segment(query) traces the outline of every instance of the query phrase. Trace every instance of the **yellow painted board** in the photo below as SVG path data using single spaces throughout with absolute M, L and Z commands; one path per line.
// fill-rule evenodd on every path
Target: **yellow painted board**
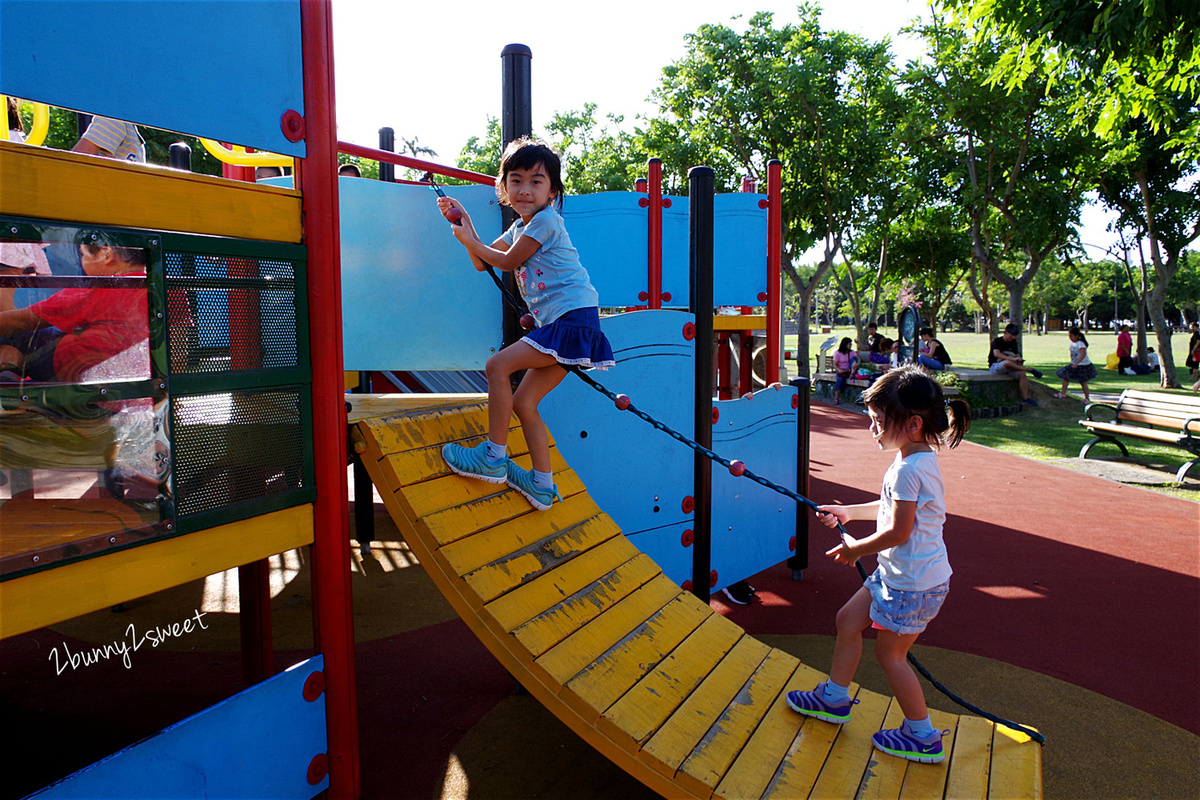
M 767 787 L 761 796 L 778 800 L 788 800 L 799 797 L 808 797 L 819 776 L 820 772 L 836 738 L 840 732 L 839 726 L 809 717 L 805 717 L 783 760 L 768 782 Z M 856 690 L 851 686 L 851 695 Z
M 599 657 L 568 682 L 567 690 L 582 703 L 578 708 L 586 716 L 597 718 L 669 654 L 708 617 L 714 613 L 711 608 L 689 592 L 681 592 L 678 596 L 631 633 Z
M 435 446 L 439 447 L 449 442 L 461 442 L 484 437 L 488 431 L 488 417 L 486 404 L 461 407 L 449 407 L 431 408 L 364 420 L 361 424 L 367 425 L 373 430 L 382 453 L 389 455 L 414 449 Z
M 624 536 L 615 536 L 600 542 L 550 573 L 545 574 L 496 598 L 488 597 L 487 611 L 494 617 L 502 630 L 510 631 L 536 618 L 604 576 L 635 558 L 640 552 Z M 588 600 L 603 600 L 603 595 Z
M 842 726 L 825 762 L 812 793 L 813 797 L 853 797 L 857 792 L 874 749 L 871 738 L 874 733 L 881 729 L 891 698 L 874 692 L 863 690 L 858 693 L 859 704 L 854 707 L 851 721 Z
M 657 730 L 734 647 L 744 635 L 742 629 L 719 614 L 713 614 L 674 651 L 605 712 L 598 724 L 616 742 L 626 741 L 634 752 Z
M 946 759 L 937 764 L 909 764 L 900 796 L 900 800 L 923 800 L 930 797 L 940 797 L 944 795 L 952 759 L 948 756 L 953 752 L 959 719 L 957 715 L 930 709 L 931 723 L 939 730 L 943 731 L 943 748 L 948 755 Z
M 155 166 L 0 141 L 0 214 L 62 221 L 84 225 L 105 225 L 294 243 L 301 242 L 301 195 L 293 190 L 188 173 Z
M 537 659 L 536 664 L 557 682 L 564 684 L 677 596 L 682 590 L 664 576 L 658 576 L 611 607 Z
M 392 417 L 402 417 L 436 409 L 461 409 L 468 410 L 472 407 L 485 407 L 487 396 L 479 393 L 451 394 L 375 393 L 371 394 L 356 394 L 346 398 L 352 407 L 347 415 L 350 424 L 356 424 L 362 421 L 376 419 L 385 420 Z
M 855 796 L 855 800 L 898 800 L 908 768 L 912 762 L 884 753 L 871 745 L 867 765 Z M 905 717 L 898 703 L 893 697 L 881 727 L 883 729 L 898 728 Z
M 609 517 L 601 515 L 548 537 L 466 575 L 463 579 L 486 603 L 529 584 L 540 577 L 556 577 L 560 569 L 601 545 L 615 538 L 627 542 L 619 563 L 624 563 L 636 554 L 636 548 L 629 544 Z M 512 627 L 531 619 L 562 599 L 568 592 L 564 586 L 547 601 L 528 594 L 520 605 L 533 612 L 519 619 Z M 608 563 L 593 567 L 582 575 L 583 586 L 616 567 L 618 563 Z
M 525 498 L 504 486 L 495 485 L 490 488 L 493 493 L 468 503 L 425 516 L 414 513 L 413 517 L 438 545 L 444 545 L 467 537 L 479 531 L 535 512 Z
M 459 575 L 465 575 L 556 533 L 601 514 L 600 510 L 586 493 L 568 497 L 561 503 L 556 502 L 547 510 L 498 525 L 442 547 L 441 554 Z
M 710 794 L 723 778 L 740 752 L 786 687 L 788 681 L 799 664 L 798 658 L 774 648 L 710 728 L 681 766 L 676 779 L 681 786 L 698 795 Z
M 765 330 L 766 326 L 766 315 L 730 315 L 718 314 L 713 316 L 713 330 L 720 331 Z
M 726 800 L 738 800 L 761 797 L 774 774 L 782 763 L 806 718 L 792 710 L 786 703 L 787 692 L 796 689 L 807 689 L 826 678 L 823 674 L 804 664 L 798 664 L 760 724 L 728 770 L 712 796 Z
M 716 667 L 653 736 L 642 750 L 641 756 L 665 774 L 674 774 L 721 714 L 743 688 L 750 677 L 770 653 L 771 648 L 749 637 L 743 637 L 734 648 Z
M 414 513 L 431 522 L 445 512 L 452 516 L 456 510 L 466 505 L 509 489 L 505 484 L 495 484 L 476 479 L 449 473 L 445 476 L 423 482 L 419 490 L 408 494 L 408 499 Z M 583 491 L 583 484 L 567 466 L 555 449 L 551 448 L 551 463 L 555 473 L 554 478 L 560 494 L 565 498 Z M 528 502 L 521 498 L 528 508 Z
M 950 764 L 945 796 L 949 800 L 966 800 L 970 798 L 983 798 L 988 796 L 989 779 L 994 725 L 990 722 L 978 717 L 964 715 L 959 719 L 953 748 L 948 759 Z
M 988 795 L 992 800 L 1041 800 L 1043 794 L 1041 760 L 1041 746 L 1025 734 L 1001 724 L 996 724 L 993 739 L 991 768 Z
M 0 638 L 20 634 L 137 598 L 292 549 L 313 543 L 313 517 L 311 505 L 304 505 L 201 531 L 163 540 L 0 582 Z
M 593 582 L 582 587 L 536 617 L 512 630 L 512 635 L 536 658 L 604 611 L 661 573 L 657 564 L 642 552 L 630 560 Z

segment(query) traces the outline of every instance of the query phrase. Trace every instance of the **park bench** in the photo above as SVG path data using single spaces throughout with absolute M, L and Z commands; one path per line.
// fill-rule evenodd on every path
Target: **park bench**
M 1177 480 L 1182 483 L 1188 471 L 1200 461 L 1200 397 L 1125 389 L 1120 396 L 1115 407 L 1101 403 L 1090 403 L 1085 410 L 1087 418 L 1078 422 L 1096 437 L 1081 448 L 1079 458 L 1085 458 L 1093 446 L 1102 441 L 1116 443 L 1123 456 L 1129 457 L 1128 451 L 1119 437 L 1135 439 L 1182 448 L 1192 454 L 1193 458 L 1182 465 L 1177 472 Z M 1093 415 L 1098 408 L 1114 414 L 1111 420 L 1094 419 Z

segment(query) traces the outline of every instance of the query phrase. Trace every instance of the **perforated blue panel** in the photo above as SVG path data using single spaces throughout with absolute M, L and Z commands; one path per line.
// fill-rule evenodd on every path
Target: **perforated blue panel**
M 682 512 L 683 499 L 692 494 L 693 451 L 629 413 L 618 411 L 610 400 L 573 376 L 569 376 L 541 402 L 540 410 L 562 454 L 581 479 L 600 508 L 610 515 L 644 552 L 651 556 L 677 583 L 691 577 L 691 556 L 679 543 L 683 528 L 691 527 L 691 515 Z M 693 316 L 675 311 L 640 311 L 603 319 L 601 325 L 612 343 L 618 364 L 607 372 L 592 371 L 588 374 L 615 392 L 629 395 L 634 405 L 686 435 L 691 435 L 693 407 L 694 343 L 683 338 L 683 327 Z
M 323 657 L 317 656 L 287 670 L 97 763 L 31 796 L 44 800 L 112 798 L 147 800 L 166 798 L 274 798 L 278 800 L 308 800 L 328 788 L 328 777 L 313 785 L 307 781 L 308 767 L 314 756 L 327 752 L 325 701 L 323 694 L 310 702 L 303 698 L 303 685 L 311 673 L 323 670 Z
M 177 0 L 150 2 L 143 0 L 1 0 L 0 5 L 0 93 L 297 157 L 305 156 L 304 142 L 289 143 L 281 131 L 281 116 L 290 109 L 305 114 L 299 0 Z
M 436 196 L 429 188 L 344 177 L 339 180 L 341 236 L 344 359 L 346 370 L 478 370 L 501 343 L 502 297 L 487 274 L 475 271 L 464 248 L 456 241 L 436 206 Z M 446 192 L 464 203 L 481 237 L 490 242 L 502 232 L 500 211 L 493 188 L 483 186 L 447 187 Z
M 752 575 L 790 557 L 789 540 L 795 535 L 797 502 L 744 477 L 736 478 L 720 465 L 713 465 L 712 531 L 712 568 L 718 572 L 718 589 Z M 713 430 L 713 450 L 728 459 L 742 461 L 756 474 L 792 490 L 797 488 L 797 454 L 798 416 L 791 403 L 798 390 L 790 386 L 779 389 L 764 389 L 749 397 L 715 403 L 719 416 Z

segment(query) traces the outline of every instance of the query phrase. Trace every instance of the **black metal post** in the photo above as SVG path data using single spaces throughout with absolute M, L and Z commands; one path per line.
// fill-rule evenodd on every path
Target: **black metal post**
M 502 89 L 501 130 L 503 147 L 513 140 L 532 134 L 531 75 L 531 49 L 524 44 L 508 44 L 502 51 Z M 517 311 L 501 300 L 503 311 L 503 347 L 515 342 L 524 335 Z M 501 277 L 505 287 L 514 297 L 520 293 L 513 272 L 504 272 Z M 516 219 L 516 213 L 509 207 L 505 205 L 502 209 L 503 224 L 506 230 Z
M 189 145 L 183 142 L 171 143 L 169 150 L 169 167 L 185 171 L 191 171 L 191 149 Z
M 694 440 L 703 447 L 712 450 L 713 374 L 713 339 L 714 173 L 710 167 L 698 166 L 689 170 L 689 258 L 690 292 L 689 309 L 695 320 L 695 381 Z M 711 499 L 712 461 L 697 451 L 694 457 L 694 524 L 692 592 L 704 603 L 710 599 L 711 550 Z
M 384 127 L 379 129 L 379 149 L 391 152 L 395 152 L 394 135 L 394 130 L 390 127 Z M 379 162 L 379 179 L 383 181 L 395 182 L 395 165 L 387 162 Z
M 797 388 L 797 481 L 796 492 L 805 497 L 810 497 L 810 414 L 811 383 L 808 378 L 798 377 L 790 381 L 791 385 Z M 787 565 L 792 571 L 792 580 L 803 580 L 803 571 L 809 567 L 809 526 L 812 516 L 811 510 L 804 504 L 796 503 L 795 548 L 794 554 L 788 558 Z

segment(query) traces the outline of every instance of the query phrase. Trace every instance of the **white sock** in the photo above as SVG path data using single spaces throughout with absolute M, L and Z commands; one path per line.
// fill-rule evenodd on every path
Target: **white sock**
M 825 697 L 824 699 L 830 702 L 836 702 L 847 699 L 849 696 L 848 687 L 837 684 L 830 679 L 826 682 L 824 691 Z
M 934 731 L 930 717 L 928 716 L 922 720 L 917 721 L 906 719 L 909 730 L 914 734 L 922 738 L 928 738 Z
M 497 444 L 489 440 L 487 442 L 487 452 L 486 456 L 489 462 L 494 464 L 503 461 L 506 456 L 506 445 Z
M 553 473 L 549 472 L 541 472 L 536 470 L 532 470 L 531 473 L 533 477 L 533 484 L 540 488 L 549 488 L 553 487 Z

